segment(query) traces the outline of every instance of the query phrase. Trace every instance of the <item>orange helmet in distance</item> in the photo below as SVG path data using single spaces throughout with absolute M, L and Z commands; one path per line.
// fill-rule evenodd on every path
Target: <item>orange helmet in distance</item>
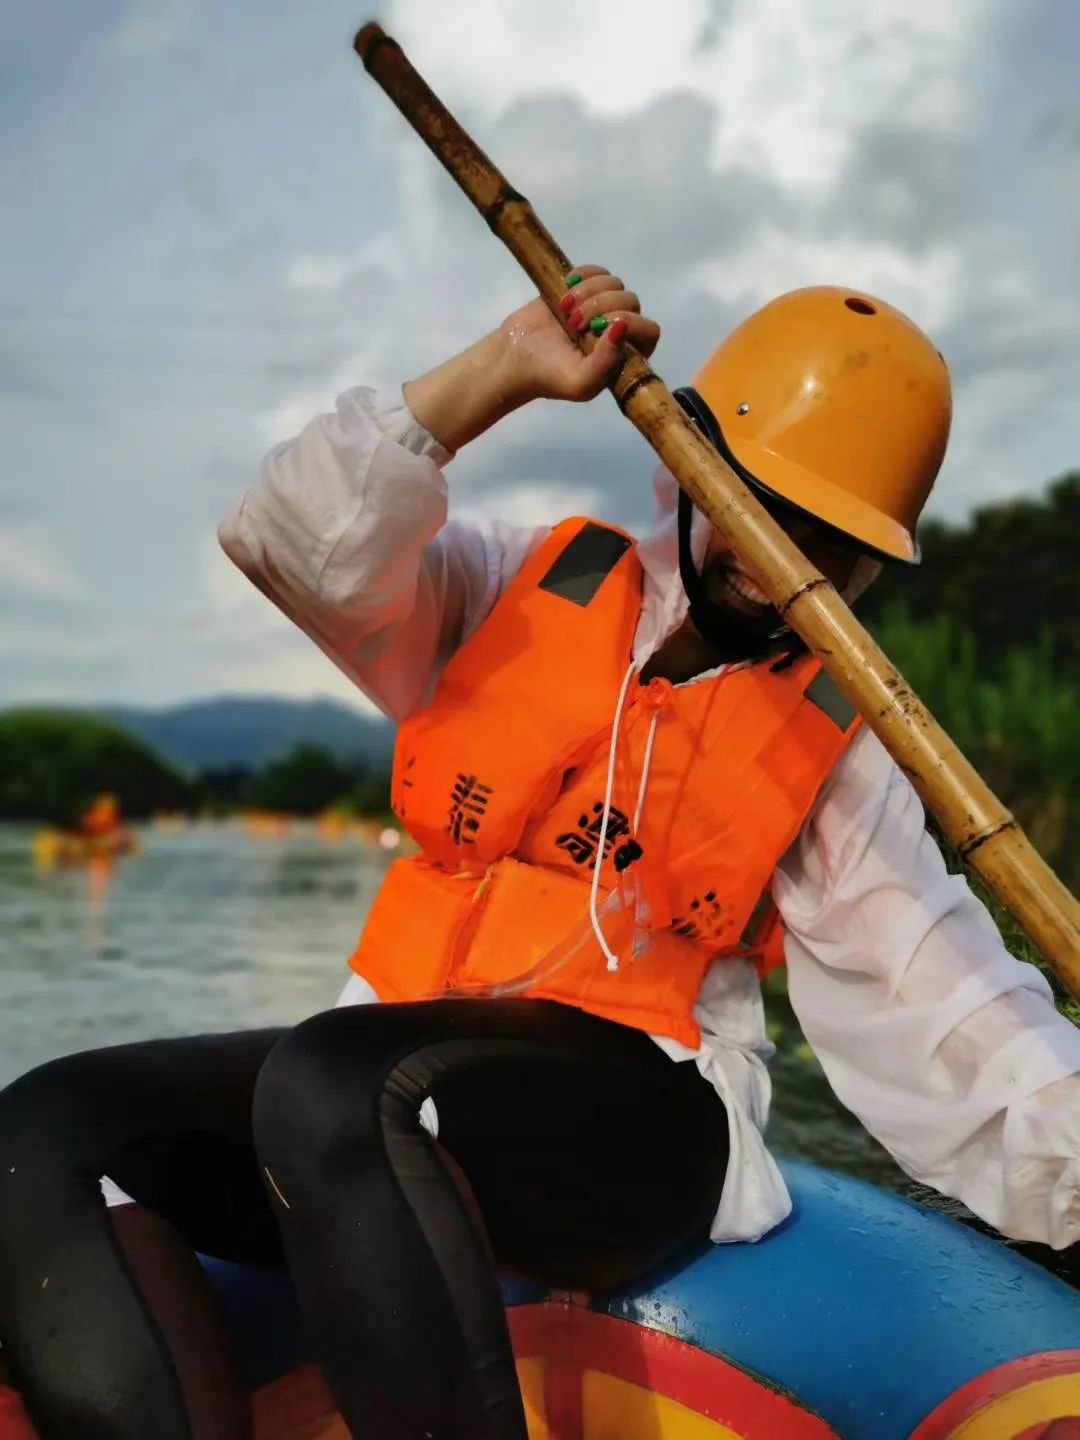
M 951 387 L 947 364 L 927 336 L 901 312 L 875 297 L 839 287 L 823 286 L 797 290 L 780 296 L 750 316 L 725 339 L 680 396 L 739 475 L 759 488 L 859 541 L 869 553 L 909 562 L 918 561 L 915 525 L 943 461 L 951 420 Z

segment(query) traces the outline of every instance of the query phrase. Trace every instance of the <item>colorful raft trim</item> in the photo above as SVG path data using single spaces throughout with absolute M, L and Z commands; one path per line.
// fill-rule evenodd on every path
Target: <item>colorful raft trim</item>
M 915 1430 L 910 1440 L 1080 1440 L 1080 1349 L 1026 1356 L 975 1378 L 955 1392 Z
M 781 1165 L 796 1205 L 792 1218 L 758 1244 L 710 1247 L 670 1276 L 619 1297 L 591 1302 L 607 1313 L 674 1334 L 702 1352 L 716 1354 L 778 1386 L 825 1419 L 844 1440 L 907 1440 L 920 1424 L 963 1385 L 1022 1358 L 1080 1348 L 1080 1298 L 1074 1289 L 997 1241 L 869 1185 L 796 1161 Z M 1080 1415 L 1080 1365 L 1076 1365 L 1076 1411 Z
M 792 1399 L 717 1356 L 704 1354 L 679 1339 L 567 1303 L 550 1302 L 513 1308 L 509 1316 L 531 1440 L 616 1436 L 635 1440 L 775 1440 L 837 1440 L 835 1431 Z
M 586 1310 L 546 1304 L 516 1308 L 510 1316 L 530 1440 L 730 1440 L 844 1440 L 832 1428 L 790 1399 L 714 1356 L 706 1356 L 681 1342 Z M 1024 1358 L 970 1382 L 918 1427 L 909 1440 L 1080 1440 L 1080 1351 Z M 307 1364 L 257 1391 L 253 1399 L 253 1440 L 351 1440 L 318 1368 Z
M 1071 1417 L 1080 1416 L 1080 1301 L 1074 1289 L 991 1239 L 857 1181 L 788 1161 L 782 1166 L 796 1206 L 793 1218 L 757 1245 L 708 1246 L 670 1273 L 618 1296 L 570 1297 L 515 1284 L 503 1286 L 534 1440 L 781 1440 L 1037 1440 L 1073 1440 Z M 214 1265 L 253 1386 L 266 1385 L 305 1358 L 299 1323 L 283 1280 Z M 295 1428 L 259 1431 L 259 1440 L 340 1440 L 317 1372 L 308 1369 L 256 1397 L 256 1410 L 282 1417 L 290 1386 L 307 1385 L 307 1418 L 294 1411 Z
M 714 1356 L 706 1356 L 679 1341 L 582 1308 L 546 1303 L 512 1310 L 510 1319 L 530 1440 L 719 1440 L 837 1440 L 836 1431 L 786 1397 Z M 256 1392 L 253 1403 L 254 1440 L 350 1440 L 318 1369 L 308 1364 Z

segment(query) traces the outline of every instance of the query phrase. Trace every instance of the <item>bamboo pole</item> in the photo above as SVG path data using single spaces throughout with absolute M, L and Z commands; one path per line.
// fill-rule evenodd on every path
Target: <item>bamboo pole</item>
M 727 540 L 778 611 L 820 659 L 825 670 L 878 735 L 962 856 L 1021 925 L 1068 990 L 1080 999 L 1080 905 L 1029 842 L 1021 828 L 926 709 L 827 580 L 810 563 L 684 413 L 677 401 L 639 353 L 627 346 L 626 358 L 610 387 L 623 412 L 642 433 L 685 492 Z M 557 307 L 571 263 L 527 202 L 508 182 L 439 101 L 393 40 L 372 22 L 357 33 L 353 46 L 368 70 L 529 275 L 556 318 L 567 325 Z M 587 354 L 597 338 L 567 332 Z

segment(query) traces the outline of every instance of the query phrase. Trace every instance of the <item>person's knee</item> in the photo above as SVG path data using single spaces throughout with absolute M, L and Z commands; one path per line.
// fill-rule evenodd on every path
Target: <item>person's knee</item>
M 0 1093 L 0 1265 L 10 1282 L 21 1266 L 28 1237 L 41 1213 L 53 1213 L 97 1188 L 93 1173 L 96 1131 L 87 1112 L 86 1067 L 78 1056 L 50 1062 L 20 1077 Z
M 372 1063 L 372 1048 L 365 1042 L 364 1027 L 355 1014 L 331 1010 L 303 1022 L 278 1041 L 260 1070 L 254 1095 L 253 1128 L 259 1156 L 285 1154 L 317 1164 L 344 1145 L 355 1146 L 372 1137 L 377 1115 L 377 1065 Z
M 93 1094 L 93 1067 L 90 1055 L 77 1054 L 50 1061 L 24 1074 L 0 1092 L 0 1176 L 18 1172 L 11 1170 L 28 1154 L 40 1159 L 51 1154 L 73 1155 L 87 1135 L 88 1105 Z

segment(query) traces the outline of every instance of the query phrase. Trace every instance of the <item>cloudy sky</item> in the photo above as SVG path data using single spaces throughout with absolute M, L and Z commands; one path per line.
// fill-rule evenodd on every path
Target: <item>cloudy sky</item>
M 261 455 L 353 383 L 393 388 L 463 347 L 528 297 L 527 281 L 354 57 L 350 37 L 363 19 L 377 17 L 576 260 L 606 263 L 627 279 L 665 331 L 654 364 L 670 384 L 684 383 L 730 325 L 775 293 L 809 283 L 842 283 L 882 294 L 930 331 L 951 364 L 956 390 L 954 437 L 933 508 L 959 518 L 982 500 L 1033 492 L 1080 460 L 1080 100 L 1080 5 L 1064 0 L 718 0 L 542 0 L 318 0 L 11 0 L 0 17 L 0 174 L 5 242 L 0 284 L 0 704 L 36 699 L 160 703 L 218 692 L 354 695 L 332 665 L 236 574 L 216 546 L 215 526 L 255 475 Z M 590 406 L 539 405 L 518 413 L 457 457 L 447 473 L 456 506 L 533 522 L 584 509 L 632 525 L 646 521 L 652 455 L 605 394 Z

